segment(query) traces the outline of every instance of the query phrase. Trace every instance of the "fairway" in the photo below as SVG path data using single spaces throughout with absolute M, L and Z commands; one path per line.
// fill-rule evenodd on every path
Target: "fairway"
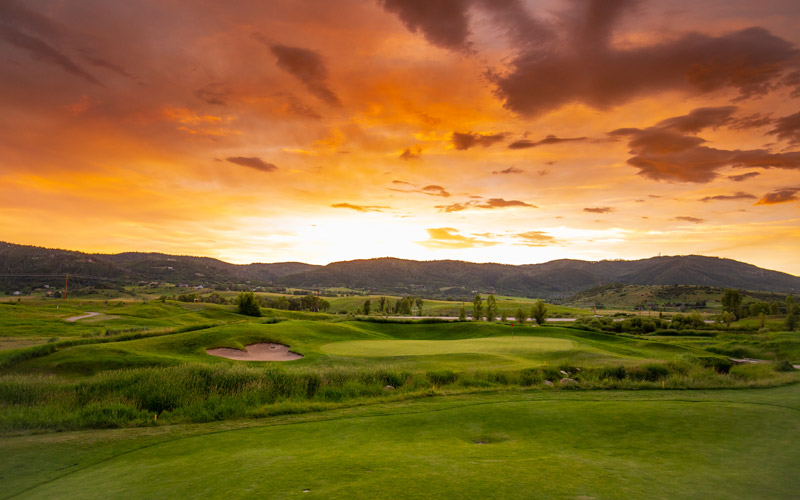
M 714 499 L 795 498 L 796 473 L 800 460 L 800 388 L 795 385 L 777 389 L 681 393 L 663 392 L 549 393 L 534 392 L 431 399 L 308 416 L 303 422 L 287 418 L 267 420 L 259 427 L 228 431 L 214 424 L 184 428 L 160 444 L 145 436 L 146 429 L 7 438 L 0 443 L 26 460 L 15 467 L 7 462 L 0 470 L 10 488 L 4 493 L 19 498 L 339 498 L 346 499 L 405 498 L 603 499 L 694 498 Z M 135 442 L 137 432 L 143 435 L 140 445 Z
M 563 351 L 571 350 L 576 343 L 565 339 L 542 337 L 520 337 L 500 336 L 502 337 L 478 338 L 458 340 L 362 340 L 337 342 L 323 345 L 320 349 L 322 353 L 345 356 L 381 357 L 398 356 L 413 356 L 455 354 L 482 354 L 515 355 L 532 354 Z

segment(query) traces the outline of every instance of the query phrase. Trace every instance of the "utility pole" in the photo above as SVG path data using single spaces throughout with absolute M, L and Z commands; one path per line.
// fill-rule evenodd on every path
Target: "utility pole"
M 63 295 L 63 299 L 66 299 L 67 297 L 68 283 L 68 279 L 69 275 L 67 274 L 66 273 L 65 282 Z

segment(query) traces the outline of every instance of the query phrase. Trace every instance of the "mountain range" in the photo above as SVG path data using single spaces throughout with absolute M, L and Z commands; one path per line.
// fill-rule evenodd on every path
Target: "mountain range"
M 563 298 L 595 286 L 611 282 L 641 285 L 696 285 L 787 293 L 800 293 L 800 277 L 728 259 L 695 255 L 654 257 L 649 259 L 588 261 L 562 259 L 540 264 L 516 265 L 465 262 L 452 260 L 418 261 L 393 258 L 380 258 L 337 262 L 322 266 L 291 262 L 238 265 L 211 258 L 148 253 L 93 254 L 0 242 L 0 290 L 59 284 L 67 273 L 78 286 L 83 284 L 118 286 L 149 282 L 228 287 L 235 285 L 266 286 L 310 289 L 341 287 L 367 292 L 402 295 L 409 294 L 433 298 L 468 296 L 475 292 L 534 297 Z

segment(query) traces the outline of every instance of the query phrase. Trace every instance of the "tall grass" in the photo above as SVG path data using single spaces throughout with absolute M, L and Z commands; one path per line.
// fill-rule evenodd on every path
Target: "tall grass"
M 399 369 L 383 369 L 308 367 L 289 369 L 277 366 L 257 367 L 222 365 L 190 364 L 168 367 L 153 367 L 104 372 L 82 381 L 52 376 L 34 375 L 7 375 L 0 378 L 0 430 L 5 432 L 32 429 L 64 430 L 72 429 L 152 425 L 157 414 L 159 423 L 202 422 L 235 418 L 248 418 L 291 412 L 303 412 L 345 405 L 482 389 L 507 389 L 532 388 L 544 390 L 593 389 L 651 389 L 664 387 L 672 389 L 748 387 L 775 385 L 797 381 L 797 374 L 778 371 L 784 367 L 768 365 L 737 365 L 724 370 L 710 362 L 687 356 L 668 363 L 654 363 L 636 366 L 577 367 L 568 364 L 515 371 L 483 370 L 457 372 L 446 370 L 415 372 Z M 561 385 L 563 377 L 575 380 Z
M 156 337 L 212 328 L 221 324 L 200 324 L 180 327 L 160 329 L 156 330 L 136 329 L 127 333 L 118 333 L 105 336 L 65 340 L 24 348 L 5 351 L 0 351 L 0 369 L 8 368 L 30 359 L 46 356 L 62 349 L 81 345 L 128 341 L 145 338 Z

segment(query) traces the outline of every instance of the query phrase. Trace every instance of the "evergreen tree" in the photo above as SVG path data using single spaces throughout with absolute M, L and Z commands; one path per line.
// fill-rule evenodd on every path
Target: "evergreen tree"
M 487 321 L 491 322 L 495 321 L 498 312 L 496 300 L 493 294 L 491 294 L 487 297 L 486 306 L 486 317 Z
M 483 302 L 482 298 L 480 294 L 476 294 L 473 301 L 473 320 L 477 321 L 481 320 L 482 316 L 483 306 Z

